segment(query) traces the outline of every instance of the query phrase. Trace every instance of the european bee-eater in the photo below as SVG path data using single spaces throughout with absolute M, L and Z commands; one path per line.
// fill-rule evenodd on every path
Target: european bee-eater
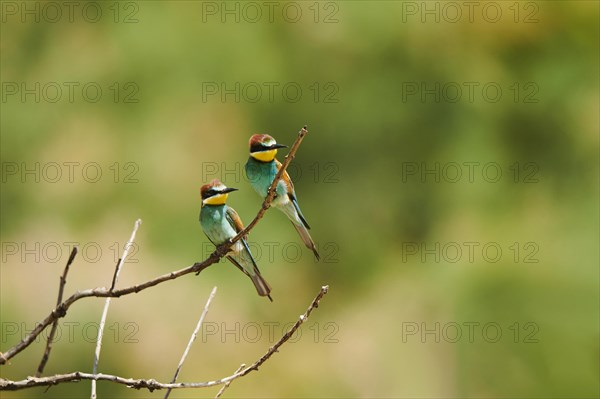
M 216 178 L 211 183 L 201 186 L 201 192 L 202 204 L 199 219 L 203 230 L 211 242 L 217 246 L 235 237 L 244 227 L 242 222 L 237 212 L 232 208 L 226 205 L 226 201 L 229 193 L 238 189 L 227 187 Z M 254 284 L 257 291 L 260 296 L 267 296 L 272 301 L 270 294 L 271 288 L 261 275 L 256 263 L 251 253 L 245 237 L 241 237 L 231 248 L 226 257 L 230 261 L 250 278 Z
M 259 195 L 263 198 L 267 196 L 267 192 L 275 177 L 281 167 L 281 163 L 276 158 L 278 148 L 286 148 L 286 145 L 278 144 L 272 136 L 265 134 L 255 134 L 249 139 L 250 156 L 245 166 L 245 170 L 248 178 L 252 186 Z M 321 259 L 320 258 L 314 243 L 308 231 L 310 227 L 302 213 L 299 206 L 292 182 L 286 170 L 277 185 L 276 190 L 276 196 L 271 204 L 284 213 L 290 220 L 302 239 L 307 248 L 312 250 L 317 260 Z

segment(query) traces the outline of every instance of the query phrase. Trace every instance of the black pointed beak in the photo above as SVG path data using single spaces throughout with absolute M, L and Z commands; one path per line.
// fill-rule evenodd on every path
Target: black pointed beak
M 239 189 L 235 188 L 228 187 L 226 188 L 225 189 L 221 191 L 221 194 L 229 193 L 235 191 L 239 191 L 237 190 Z
M 269 147 L 271 149 L 288 148 L 288 146 L 287 145 L 279 144 L 274 144 Z

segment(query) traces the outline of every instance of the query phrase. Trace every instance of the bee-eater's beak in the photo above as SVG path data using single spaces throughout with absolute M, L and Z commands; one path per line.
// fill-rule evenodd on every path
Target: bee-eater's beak
M 269 149 L 275 149 L 284 148 L 288 148 L 288 146 L 286 145 L 280 144 L 276 143 L 278 144 L 274 144 L 269 147 Z
M 228 187 L 226 188 L 219 193 L 223 194 L 228 193 L 230 192 L 237 191 L 239 190 L 236 188 L 235 188 Z

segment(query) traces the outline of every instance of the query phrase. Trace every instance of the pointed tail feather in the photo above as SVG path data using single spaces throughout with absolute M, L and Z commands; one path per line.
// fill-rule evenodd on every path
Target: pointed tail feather
M 260 296 L 267 296 L 273 303 L 273 300 L 270 295 L 271 288 L 269 284 L 264 279 L 260 274 L 256 265 L 254 265 L 255 269 L 254 270 L 254 274 L 252 275 L 246 270 L 242 267 L 240 263 L 232 256 L 227 256 L 227 259 L 251 279 L 254 284 L 257 291 Z
M 295 197 L 291 197 L 290 199 L 298 217 L 306 229 L 311 229 L 311 228 L 301 211 L 298 203 Z
M 271 300 L 269 301 L 273 302 L 273 300 L 270 295 L 271 289 L 270 285 L 266 282 L 266 281 L 260 274 L 257 273 L 252 276 L 250 276 L 254 284 L 257 291 L 260 296 L 266 296 Z
M 318 262 L 320 260 L 320 256 L 316 248 L 315 244 L 310 235 L 307 228 L 303 225 L 298 225 L 292 222 L 292 224 L 297 231 L 301 237 L 307 248 L 311 249 L 313 251 L 314 255 Z
M 280 208 L 286 215 L 290 220 L 297 231 L 301 237 L 307 248 L 313 251 L 314 255 L 317 260 L 320 260 L 320 256 L 312 239 L 308 231 L 310 227 L 308 223 L 304 217 L 299 207 L 297 200 L 292 196 L 290 196 L 290 201 Z

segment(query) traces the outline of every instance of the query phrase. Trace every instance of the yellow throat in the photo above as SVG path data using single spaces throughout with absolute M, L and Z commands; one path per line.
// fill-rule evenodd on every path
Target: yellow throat
M 249 154 L 255 159 L 264 162 L 271 162 L 275 157 L 277 153 L 277 149 L 273 149 L 273 150 L 264 151 L 251 153 Z
M 225 194 L 221 194 L 210 197 L 203 200 L 203 205 L 221 205 L 225 204 L 227 199 L 228 195 L 226 192 Z

